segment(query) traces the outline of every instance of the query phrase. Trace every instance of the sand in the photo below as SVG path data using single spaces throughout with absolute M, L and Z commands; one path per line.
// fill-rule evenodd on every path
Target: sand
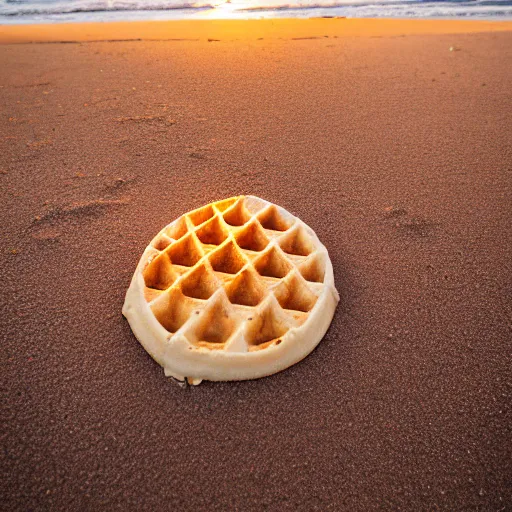
M 506 510 L 512 508 L 510 423 L 512 310 L 511 293 L 512 31 L 490 31 L 490 25 L 447 23 L 429 31 L 419 22 L 367 22 L 320 20 L 273 23 L 271 37 L 259 21 L 231 26 L 247 35 L 239 39 L 219 31 L 192 41 L 143 41 L 64 44 L 5 44 L 0 47 L 0 187 L 2 382 L 2 507 L 6 510 L 237 510 L 241 511 Z M 312 226 L 330 252 L 341 300 L 327 336 L 306 360 L 270 378 L 236 383 L 207 383 L 184 390 L 165 379 L 160 368 L 136 341 L 121 313 L 125 290 L 144 247 L 159 229 L 179 214 L 212 200 L 243 193 L 258 195 L 283 206 Z M 43 28 L 0 28 L 3 42 L 43 41 Z M 140 30 L 158 33 L 160 25 L 133 25 L 133 38 L 100 23 L 92 39 L 140 38 Z M 68 40 L 70 25 L 51 33 L 55 40 Z M 79 40 L 91 27 L 75 26 L 72 40 Z

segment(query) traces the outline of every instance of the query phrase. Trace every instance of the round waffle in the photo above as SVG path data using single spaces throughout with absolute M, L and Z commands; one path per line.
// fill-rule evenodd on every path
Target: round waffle
M 141 257 L 126 295 L 123 311 L 136 337 L 148 352 L 164 369 L 166 375 L 191 384 L 199 384 L 202 380 L 223 381 L 253 379 L 273 374 L 294 364 L 308 355 L 323 337 L 331 322 L 339 297 L 334 285 L 332 265 L 326 249 L 311 228 L 282 208 L 254 196 L 239 196 L 212 203 L 185 214 L 167 226 L 154 238 Z

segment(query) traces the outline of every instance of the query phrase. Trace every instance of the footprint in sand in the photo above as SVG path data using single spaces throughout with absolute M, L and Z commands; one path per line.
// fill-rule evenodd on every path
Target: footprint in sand
M 132 185 L 137 179 L 137 177 L 128 177 L 126 178 L 117 178 L 112 181 L 107 182 L 103 187 L 106 193 L 114 195 L 118 193 L 122 190 L 124 190 Z
M 411 216 L 405 208 L 391 206 L 386 208 L 383 216 L 385 220 L 395 228 L 395 232 L 399 235 L 414 239 L 428 238 L 433 236 L 437 227 L 437 223 L 420 216 Z
M 76 229 L 76 225 L 91 218 L 99 217 L 113 211 L 113 210 L 130 202 L 128 198 L 106 200 L 101 199 L 83 202 L 78 202 L 68 205 L 51 209 L 41 215 L 36 215 L 27 230 L 32 238 L 39 241 L 50 242 L 58 242 L 63 233 L 72 229 Z
M 30 233 L 31 237 L 37 240 L 54 242 L 60 239 L 61 234 L 89 219 L 98 217 L 109 214 L 119 207 L 130 203 L 130 197 L 126 195 L 120 196 L 123 192 L 125 194 L 128 190 L 137 180 L 137 176 L 130 176 L 128 177 L 120 177 L 113 179 L 108 179 L 103 185 L 101 191 L 102 197 L 98 199 L 86 201 L 78 201 L 51 208 L 38 215 L 35 216 L 31 224 L 27 229 Z M 85 177 L 80 172 L 80 177 Z M 102 175 L 101 172 L 98 177 Z

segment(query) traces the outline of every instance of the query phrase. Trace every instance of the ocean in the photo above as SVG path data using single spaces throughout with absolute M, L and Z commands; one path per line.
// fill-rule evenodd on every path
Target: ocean
M 512 0 L 333 0 L 199 0 L 195 1 L 187 0 L 0 0 L 0 24 L 47 23 L 70 22 L 138 20 L 194 19 L 213 19 L 217 18 L 234 19 L 331 17 L 376 18 L 442 18 L 512 20 Z

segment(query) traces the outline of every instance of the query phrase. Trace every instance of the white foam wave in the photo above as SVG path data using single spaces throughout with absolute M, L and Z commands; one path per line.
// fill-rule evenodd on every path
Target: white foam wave
M 86 21 L 140 20 L 190 18 L 201 17 L 204 10 L 209 9 L 208 18 L 266 18 L 332 16 L 361 17 L 395 17 L 450 18 L 455 17 L 512 19 L 512 0 L 304 0 L 131 0 L 0 0 L 0 23 L 7 24 L 18 23 Z

